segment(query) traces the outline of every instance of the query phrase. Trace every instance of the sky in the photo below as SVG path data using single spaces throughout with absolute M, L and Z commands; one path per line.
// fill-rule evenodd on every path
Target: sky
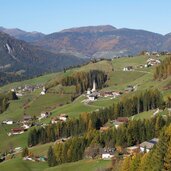
M 42 32 L 47 34 L 59 31 L 63 29 L 74 27 L 88 26 L 93 25 L 112 25 L 118 28 L 124 28 L 141 29 L 151 31 L 158 33 L 165 34 L 171 32 L 171 21 L 170 23 L 171 15 L 171 0 L 0 0 L 0 26 L 8 28 L 19 28 L 23 30 L 30 31 L 37 31 Z

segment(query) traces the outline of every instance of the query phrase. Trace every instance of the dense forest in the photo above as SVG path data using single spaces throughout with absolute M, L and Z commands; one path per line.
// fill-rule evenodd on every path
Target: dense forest
M 9 104 L 9 100 L 14 100 L 18 99 L 18 98 L 15 93 L 16 92 L 9 92 L 5 94 L 0 94 L 0 113 L 2 113 L 8 108 Z
M 97 88 L 102 89 L 104 85 L 107 80 L 107 74 L 106 76 L 105 72 L 98 70 L 91 70 L 88 72 L 81 71 L 79 72 L 75 72 L 72 74 L 68 76 L 64 77 L 59 81 L 51 83 L 46 85 L 46 89 L 48 89 L 57 85 L 60 84 L 63 86 L 76 86 L 76 93 L 79 94 L 80 94 L 84 92 L 89 88 L 92 88 L 93 86 L 93 81 L 97 82 L 96 83 Z
M 155 117 L 149 120 L 129 121 L 128 124 L 125 124 L 121 126 L 117 129 L 114 128 L 116 127 L 112 127 L 108 130 L 104 132 L 101 132 L 94 129 L 88 129 L 90 130 L 81 136 L 76 136 L 72 138 L 71 138 L 65 142 L 60 142 L 55 144 L 53 148 L 51 147 L 49 148 L 48 155 L 48 162 L 49 166 L 52 166 L 68 162 L 71 162 L 83 159 L 86 154 L 90 155 L 91 157 L 94 156 L 99 155 L 99 149 L 103 147 L 120 147 L 120 148 L 137 144 L 150 139 L 159 135 L 160 131 L 164 126 L 164 125 L 168 125 L 171 121 L 171 120 L 170 116 L 167 121 L 165 120 L 160 116 L 159 117 Z M 91 153 L 87 152 L 91 150 Z
M 168 125 L 170 126 L 164 128 L 161 133 L 159 141 L 155 147 L 148 153 L 140 154 L 138 154 L 132 157 L 128 157 L 121 162 L 120 164 L 121 168 L 117 170 L 122 171 L 128 170 L 131 171 L 170 171 L 171 169 L 171 125 Z M 114 164 L 113 168 L 117 167 Z
M 157 66 L 155 71 L 154 76 L 155 79 L 160 79 L 158 80 L 163 79 L 164 79 L 171 75 L 171 57 L 168 57 L 162 61 L 161 65 Z

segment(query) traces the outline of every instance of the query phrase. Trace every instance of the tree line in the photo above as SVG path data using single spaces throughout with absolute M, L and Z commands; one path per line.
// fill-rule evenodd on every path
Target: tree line
M 148 153 L 146 153 L 138 154 L 132 157 L 128 157 L 121 162 L 120 165 L 120 169 L 117 170 L 119 171 L 123 171 L 127 170 L 132 171 L 167 171 L 171 170 L 171 129 L 171 125 L 169 125 L 162 130 L 161 133 L 159 140 L 159 141 L 155 147 Z M 113 167 L 115 167 L 114 165 Z
M 0 97 L 0 113 L 2 113 L 8 108 L 9 104 L 9 100 L 14 100 L 18 99 L 18 98 L 15 93 L 16 92 L 7 92 L 9 93 L 4 93 L 2 94 L 1 92 Z
M 60 80 L 58 80 L 50 81 L 46 86 L 46 88 L 47 90 L 51 88 L 60 84 L 63 86 L 76 86 L 76 93 L 79 94 L 83 93 L 84 92 L 89 88 L 92 88 L 93 84 L 93 81 L 97 82 L 96 83 L 96 87 L 100 89 L 102 88 L 107 80 L 107 76 L 105 72 L 98 70 L 91 70 L 87 72 L 85 71 L 74 72 L 73 74 L 64 77 Z
M 54 146 L 49 148 L 48 153 L 48 162 L 49 166 L 53 166 L 64 163 L 77 161 L 83 159 L 87 153 L 88 149 L 89 150 L 88 154 L 92 157 L 96 155 L 99 155 L 99 151 L 98 153 L 100 147 L 125 147 L 133 145 L 138 144 L 146 140 L 149 140 L 153 138 L 158 136 L 161 130 L 164 126 L 169 124 L 171 121 L 171 117 L 168 117 L 168 120 L 162 119 L 164 118 L 160 116 L 147 120 L 137 120 L 129 121 L 128 124 L 124 124 L 117 128 L 113 127 L 112 127 L 108 130 L 104 132 L 101 132 L 97 130 L 92 129 L 85 133 L 81 136 L 76 136 L 71 138 L 65 142 L 64 143 L 60 142 L 55 144 Z
M 171 75 L 171 57 L 168 57 L 162 61 L 160 65 L 156 67 L 154 75 L 155 80 L 156 79 L 160 79 L 158 80 L 162 79 L 165 79 L 169 76 Z
M 93 86 L 93 81 L 97 82 L 96 83 L 97 88 L 101 89 L 106 81 L 107 81 L 107 74 L 106 76 L 105 72 L 98 70 L 91 70 L 88 72 L 83 72 L 85 71 L 80 72 L 76 72 L 70 76 L 65 77 L 61 80 L 61 84 L 64 86 L 72 86 L 72 85 L 76 86 L 76 91 L 79 95 L 80 94 L 84 92 L 89 88 L 92 88 Z

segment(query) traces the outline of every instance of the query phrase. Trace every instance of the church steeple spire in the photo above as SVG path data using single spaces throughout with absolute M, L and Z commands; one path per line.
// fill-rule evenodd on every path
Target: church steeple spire
M 92 92 L 95 92 L 96 90 L 96 84 L 94 79 L 93 84 Z

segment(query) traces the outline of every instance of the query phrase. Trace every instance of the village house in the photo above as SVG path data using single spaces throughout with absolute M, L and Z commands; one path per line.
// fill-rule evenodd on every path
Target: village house
M 58 117 L 54 117 L 52 118 L 51 119 L 51 123 L 54 124 L 58 123 L 60 121 Z
M 125 123 L 128 123 L 129 119 L 126 117 L 118 117 L 116 120 L 112 121 L 111 121 L 114 125 L 116 129 L 121 125 Z
M 59 139 L 54 142 L 54 145 L 59 143 L 63 143 L 69 140 L 71 137 L 66 137 L 68 138 L 63 138 Z
M 46 93 L 46 90 L 44 86 L 43 89 L 40 94 L 43 95 L 47 94 Z
M 100 96 L 106 97 L 110 97 L 113 96 L 112 93 L 112 91 L 104 91 L 106 92 L 102 92 L 101 91 Z
M 124 71 L 133 71 L 133 66 L 126 66 L 128 67 L 124 67 L 123 70 Z
M 39 119 L 40 120 L 44 118 L 46 118 L 50 116 L 51 114 L 51 112 L 46 112 L 48 111 L 44 112 L 41 112 Z
M 147 56 L 150 56 L 150 52 L 146 51 L 144 54 Z
M 24 95 L 22 93 L 18 92 L 16 94 L 17 97 L 22 97 Z
M 103 148 L 101 149 L 100 150 L 101 158 L 104 160 L 109 160 L 113 158 L 114 157 L 115 149 L 116 148 Z
M 128 92 L 126 93 L 134 91 L 135 87 L 131 85 L 129 85 L 125 88 L 125 92 Z
M 29 129 L 31 126 L 32 125 L 24 124 L 23 123 L 22 127 L 25 131 Z
M 148 141 L 146 141 L 140 144 L 140 151 L 143 152 L 147 152 L 147 153 L 152 149 L 155 144 L 158 144 L 156 143 L 160 140 L 157 138 L 153 138 L 152 140 Z
M 9 135 L 18 135 L 24 133 L 24 129 L 22 128 L 15 128 L 11 129 L 11 132 L 7 135 L 11 136 Z
M 89 101 L 95 101 L 98 97 L 99 93 L 95 92 L 94 92 L 88 96 Z
M 68 119 L 68 115 L 64 114 L 60 114 L 59 116 L 55 117 L 52 118 L 51 121 L 52 124 L 55 124 L 59 122 L 64 122 Z
M 139 146 L 130 146 L 132 147 L 127 147 L 126 150 L 129 155 L 133 155 L 138 153 L 140 150 Z
M 64 121 L 64 122 L 68 119 L 68 115 L 64 114 L 60 114 L 59 119 L 60 121 Z
M 11 125 L 14 124 L 14 121 L 10 120 L 6 120 L 2 121 L 2 125 L 3 124 Z
M 22 160 L 26 160 L 34 162 L 43 162 L 47 161 L 47 158 L 44 156 L 27 156 L 22 158 L 24 159 Z
M 23 119 L 23 123 L 27 123 L 33 120 L 32 116 L 28 115 L 24 115 Z
M 112 93 L 114 98 L 116 98 L 122 94 L 122 92 L 114 92 Z
M 15 149 L 14 147 L 14 152 L 20 152 L 24 149 L 21 147 L 16 147 Z
M 104 127 L 100 127 L 100 131 L 103 132 L 108 131 L 109 130 L 109 126 L 102 126 Z
M 160 64 L 161 62 L 159 59 L 149 58 L 146 63 L 145 66 L 146 67 L 148 67 Z

